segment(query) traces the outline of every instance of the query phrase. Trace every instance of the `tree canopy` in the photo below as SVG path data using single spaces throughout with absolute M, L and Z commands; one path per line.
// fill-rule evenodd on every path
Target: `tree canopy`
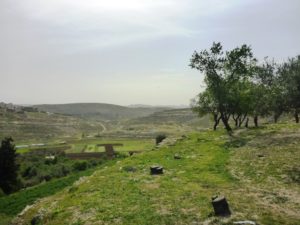
M 8 194 L 12 192 L 16 189 L 18 184 L 17 175 L 18 166 L 16 162 L 16 155 L 17 157 L 15 146 L 12 144 L 13 140 L 10 136 L 8 139 L 8 137 L 3 140 L 2 140 L 0 148 L 0 188 L 2 189 L 4 193 Z
M 199 52 L 195 51 L 190 60 L 190 67 L 198 70 L 204 74 L 205 90 L 199 94 L 192 102 L 192 109 L 201 116 L 205 114 L 212 114 L 214 119 L 214 129 L 217 129 L 220 119 L 227 131 L 232 132 L 230 118 L 234 121 L 235 126 L 239 127 L 243 124 L 248 127 L 249 118 L 253 117 L 255 126 L 258 126 L 258 116 L 263 117 L 273 115 L 276 122 L 280 115 L 285 112 L 293 112 L 295 117 L 296 122 L 299 122 L 300 102 L 300 56 L 290 59 L 284 64 L 278 65 L 265 59 L 264 63 L 260 63 L 253 55 L 251 47 L 245 44 L 228 51 L 223 51 L 223 46 L 219 43 L 213 43 L 212 47 L 207 50 L 203 50 Z

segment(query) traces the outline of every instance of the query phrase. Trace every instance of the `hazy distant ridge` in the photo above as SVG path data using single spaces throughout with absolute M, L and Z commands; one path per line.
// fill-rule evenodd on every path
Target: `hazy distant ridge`
M 68 104 L 53 104 L 33 105 L 40 110 L 49 112 L 56 113 L 79 116 L 92 118 L 105 120 L 124 119 L 129 119 L 147 116 L 155 112 L 164 111 L 162 110 L 171 109 L 168 107 L 150 107 L 145 106 L 139 107 L 127 107 L 118 105 L 103 103 L 72 103 Z

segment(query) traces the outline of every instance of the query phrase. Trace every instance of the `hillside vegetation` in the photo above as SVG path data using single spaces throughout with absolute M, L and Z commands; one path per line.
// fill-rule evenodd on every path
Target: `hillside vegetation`
M 111 120 L 128 119 L 146 116 L 158 111 L 162 111 L 169 108 L 165 107 L 128 107 L 117 105 L 101 103 L 74 103 L 72 104 L 55 104 L 51 105 L 47 104 L 43 105 L 35 105 L 34 107 L 40 110 L 54 113 L 58 113 L 70 115 L 80 116 L 86 118 L 90 118 L 104 120 Z
M 155 138 L 156 135 L 161 133 L 172 134 L 180 134 L 197 129 L 201 129 L 210 127 L 209 116 L 200 118 L 188 108 L 186 109 L 180 109 L 148 108 L 128 108 L 120 106 L 109 105 L 105 110 L 101 108 L 104 104 L 69 104 L 58 106 L 62 111 L 55 109 L 56 105 L 48 105 L 39 109 L 44 111 L 34 111 L 30 112 L 24 111 L 6 111 L 0 108 L 0 138 L 7 136 L 12 136 L 17 144 L 32 143 L 39 141 L 54 142 L 58 139 L 63 140 L 82 137 L 94 137 L 121 138 Z M 115 120 L 107 121 L 108 117 L 98 116 L 101 114 L 91 113 L 95 109 L 93 105 L 102 112 L 106 110 L 107 115 L 111 115 L 118 114 L 118 109 L 114 110 L 114 108 L 124 108 L 127 114 L 122 114 L 122 118 L 110 117 Z M 81 111 L 83 106 L 85 112 Z M 52 112 L 44 112 L 48 110 Z M 73 115 L 65 115 L 73 113 Z M 84 114 L 79 114 L 81 112 Z M 104 118 L 104 120 L 99 119 Z
M 30 207 L 14 220 L 14 224 L 56 224 L 157 224 L 231 224 L 235 221 L 244 220 L 252 220 L 259 224 L 279 225 L 286 224 L 295 225 L 299 224 L 300 196 L 299 164 L 300 156 L 298 147 L 300 143 L 299 126 L 294 124 L 284 123 L 252 129 L 240 129 L 235 131 L 232 137 L 220 130 L 215 132 L 207 131 L 192 133 L 177 140 L 176 144 L 134 156 L 117 162 L 113 165 L 99 169 L 93 175 L 82 178 L 72 186 L 50 197 L 40 200 Z M 211 197 L 217 194 L 225 195 L 229 203 L 232 214 L 230 218 L 214 218 L 211 203 Z M 164 174 L 151 176 L 149 172 L 149 166 L 158 164 L 164 167 Z M 174 159 L 175 154 L 181 155 L 181 159 Z
M 193 125 L 199 125 L 199 121 L 203 121 L 201 125 L 204 126 L 209 126 L 209 121 L 208 117 L 205 117 L 199 118 L 195 112 L 194 114 L 190 108 L 185 108 L 183 109 L 172 109 L 156 112 L 153 113 L 147 116 L 141 117 L 134 119 L 130 120 L 129 123 L 135 124 L 154 124 L 158 125 L 163 123 L 167 124 L 168 123 L 175 123 Z
M 103 131 L 103 122 L 91 121 L 82 119 L 75 117 L 65 115 L 48 113 L 42 112 L 24 112 L 20 113 L 14 112 L 8 112 L 0 111 L 0 138 L 7 136 L 12 136 L 17 141 L 22 141 L 29 142 L 33 140 L 47 139 L 56 138 L 63 138 L 73 136 L 79 136 L 83 133 L 97 133 Z

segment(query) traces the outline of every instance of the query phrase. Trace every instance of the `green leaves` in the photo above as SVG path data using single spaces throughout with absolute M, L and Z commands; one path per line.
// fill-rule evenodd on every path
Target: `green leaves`
M 223 52 L 221 43 L 213 43 L 212 47 L 208 50 L 193 53 L 191 60 L 191 67 L 200 71 L 200 72 L 204 72 L 205 77 L 206 89 L 203 93 L 199 94 L 198 99 L 194 103 L 194 108 L 200 114 L 209 113 L 220 113 L 223 122 L 227 130 L 231 130 L 231 129 L 228 123 L 230 116 L 236 113 L 246 115 L 249 109 L 248 104 L 245 104 L 245 100 L 249 101 L 249 97 L 246 95 L 251 92 L 243 91 L 249 86 L 248 84 L 253 75 L 255 70 L 256 60 L 253 56 L 251 46 L 243 45 L 230 51 Z
M 13 140 L 11 137 L 8 137 L 3 140 L 2 141 L 0 149 L 0 188 L 7 194 L 8 194 L 14 191 L 17 187 L 18 186 L 17 175 L 18 166 L 16 162 L 16 150 L 14 145 L 12 144 Z

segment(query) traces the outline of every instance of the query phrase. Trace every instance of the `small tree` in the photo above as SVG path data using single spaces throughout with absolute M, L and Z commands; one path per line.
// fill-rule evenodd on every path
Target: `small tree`
M 299 102 L 300 96 L 300 55 L 296 57 L 289 59 L 289 61 L 285 63 L 279 68 L 280 80 L 284 87 L 282 92 L 285 94 L 284 98 L 287 102 L 286 106 L 287 104 L 286 110 L 293 113 L 295 118 L 296 123 L 299 123 L 300 105 L 300 100 Z
M 256 60 L 253 56 L 251 48 L 247 45 L 243 45 L 229 51 L 223 52 L 221 43 L 213 43 L 212 47 L 208 50 L 204 50 L 199 52 L 195 51 L 192 56 L 190 65 L 192 69 L 196 69 L 203 73 L 205 77 L 204 81 L 206 85 L 205 91 L 209 93 L 213 100 L 222 121 L 227 131 L 231 133 L 232 129 L 229 124 L 230 117 L 236 114 L 236 119 L 240 121 L 240 125 L 245 120 L 247 113 L 244 108 L 245 104 L 240 102 L 244 100 L 240 99 L 242 88 L 248 86 L 243 84 L 248 81 L 254 71 Z
M 18 166 L 16 162 L 16 155 L 17 157 L 15 146 L 12 144 L 13 140 L 11 137 L 8 137 L 3 140 L 2 141 L 0 148 L 0 187 L 3 191 L 4 193 L 8 194 L 16 190 L 18 186 L 17 174 Z
M 265 62 L 261 65 L 257 65 L 256 72 L 254 78 L 250 87 L 251 99 L 251 110 L 250 114 L 253 116 L 253 120 L 256 128 L 258 125 L 258 117 L 260 116 L 265 117 L 274 114 L 275 116 L 275 112 L 279 112 L 281 107 L 279 106 L 283 104 L 280 98 L 281 96 L 280 88 L 277 75 L 277 68 L 276 64 L 272 61 L 267 61 L 267 58 L 265 58 Z
M 214 100 L 210 93 L 208 91 L 204 91 L 204 92 L 198 94 L 196 98 L 192 99 L 191 103 L 191 107 L 194 112 L 197 113 L 198 113 L 199 117 L 201 117 L 207 114 L 211 114 L 212 115 L 214 120 L 214 124 L 213 129 L 216 130 L 221 118 L 220 114 L 218 110 L 217 105 Z

